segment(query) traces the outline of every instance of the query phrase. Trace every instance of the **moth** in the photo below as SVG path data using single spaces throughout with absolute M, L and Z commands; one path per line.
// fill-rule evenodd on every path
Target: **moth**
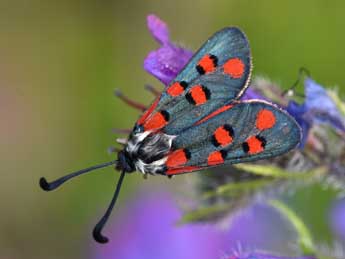
M 97 242 L 104 243 L 108 242 L 108 238 L 102 235 L 102 230 L 116 202 L 125 174 L 137 171 L 145 175 L 153 175 L 172 176 L 206 169 L 221 165 L 255 161 L 261 159 L 265 159 L 280 155 L 294 148 L 299 144 L 301 137 L 301 130 L 298 124 L 287 112 L 273 104 L 260 100 L 239 101 L 249 85 L 252 69 L 252 60 L 248 40 L 242 31 L 235 27 L 228 27 L 217 32 L 206 41 L 177 76 L 154 101 L 136 122 L 122 150 L 118 152 L 116 160 L 78 171 L 51 182 L 42 177 L 40 181 L 41 188 L 47 191 L 54 190 L 66 181 L 76 176 L 104 167 L 112 165 L 121 173 L 113 198 L 105 214 L 96 225 L 93 231 L 94 238 Z

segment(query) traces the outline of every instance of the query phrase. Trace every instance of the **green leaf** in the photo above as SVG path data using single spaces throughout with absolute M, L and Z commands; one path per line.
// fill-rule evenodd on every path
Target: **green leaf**
M 192 222 L 196 222 L 205 221 L 211 219 L 213 220 L 217 218 L 222 215 L 229 210 L 229 205 L 225 204 L 221 205 L 218 205 L 206 207 L 202 207 L 192 211 L 184 214 L 178 223 L 179 224 L 184 224 Z
M 323 175 L 328 172 L 326 167 L 317 167 L 312 170 L 309 171 L 299 172 L 288 171 L 280 168 L 276 166 L 263 165 L 247 164 L 237 164 L 239 165 L 235 165 L 235 167 L 253 174 L 280 179 L 294 179 L 307 178 L 318 177 Z
M 233 182 L 219 186 L 216 190 L 207 192 L 203 194 L 203 198 L 206 199 L 219 196 L 224 197 L 230 197 L 234 198 L 243 194 L 246 193 L 252 192 L 256 190 L 261 189 L 266 186 L 270 184 L 272 181 L 272 179 L 256 179 L 258 180 L 254 180 L 242 182 Z
M 238 164 L 234 166 L 240 169 L 257 175 L 274 177 L 277 178 L 288 178 L 292 175 L 287 171 L 275 166 L 262 165 L 246 164 Z

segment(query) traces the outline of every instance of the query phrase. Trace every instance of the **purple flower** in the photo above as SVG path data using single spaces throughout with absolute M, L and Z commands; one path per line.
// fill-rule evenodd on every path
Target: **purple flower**
M 250 88 L 248 88 L 245 92 L 241 98 L 241 100 L 247 100 L 256 99 L 263 100 L 267 100 L 267 98 L 266 98 L 256 91 Z
M 244 211 L 232 220 L 228 235 L 229 233 L 229 239 L 228 243 L 230 248 L 235 251 L 229 256 L 225 258 L 230 259 L 317 259 L 312 256 L 285 256 L 288 254 L 296 253 L 292 245 L 296 238 L 295 234 L 290 231 L 290 225 L 285 219 L 281 217 L 281 214 L 271 207 L 263 204 L 256 204 L 244 210 Z M 258 252 L 260 251 L 276 251 L 274 252 Z
M 289 101 L 288 105 L 286 109 L 295 119 L 300 126 L 302 130 L 302 137 L 300 145 L 300 148 L 304 148 L 305 144 L 307 141 L 308 134 L 310 129 L 312 125 L 312 121 L 308 120 L 303 116 L 307 113 L 307 108 L 305 104 L 299 104 L 294 101 Z
M 337 129 L 345 132 L 345 121 L 334 102 L 323 87 L 311 79 L 306 77 L 305 84 L 305 92 L 306 96 L 305 105 L 308 111 L 307 116 L 316 123 L 325 123 L 330 125 Z
M 287 248 L 287 235 L 288 229 L 276 211 L 267 206 L 257 205 L 245 210 L 233 219 L 230 227 L 219 228 L 212 224 L 198 223 L 176 226 L 182 214 L 168 192 L 152 192 L 146 190 L 138 193 L 133 201 L 127 203 L 125 208 L 119 211 L 114 221 L 109 223 L 110 227 L 107 234 L 110 238 L 110 244 L 105 246 L 93 243 L 93 259 L 113 258 L 130 259 L 140 258 L 145 259 L 178 259 L 190 258 L 207 259 L 222 258 L 231 251 L 238 250 L 239 246 L 245 249 L 250 248 L 252 252 L 245 250 L 233 254 L 231 259 L 314 259 L 310 257 L 288 257 L 257 253 L 253 248 L 258 248 L 268 251 L 278 251 L 290 253 L 294 250 Z
M 281 217 L 280 213 L 268 205 L 262 204 L 255 204 L 241 211 L 241 213 L 234 217 L 231 222 L 230 228 L 228 231 L 228 244 L 229 248 L 228 251 L 237 250 L 239 244 L 242 250 L 248 253 L 258 248 L 258 249 L 266 251 L 275 251 L 284 254 L 288 254 L 295 253 L 295 250 L 290 246 L 285 245 L 290 241 L 292 243 L 296 238 L 295 233 L 291 232 L 291 227 L 285 219 Z
M 181 70 L 189 61 L 193 54 L 190 50 L 180 47 L 171 42 L 169 36 L 169 31 L 167 25 L 155 15 L 149 15 L 147 18 L 147 25 L 152 35 L 155 39 L 161 46 L 160 48 L 151 52 L 147 56 L 144 61 L 144 69 L 166 85 L 167 86 L 177 75 Z
M 155 40 L 162 46 L 158 49 L 153 51 L 148 54 L 144 61 L 144 69 L 166 85 L 167 86 L 178 74 L 188 62 L 192 58 L 193 52 L 187 49 L 178 46 L 170 41 L 169 32 L 168 28 L 165 22 L 161 20 L 161 19 L 154 15 L 149 15 L 147 18 L 147 26 Z M 266 99 L 261 95 L 252 89 L 248 89 L 245 93 L 242 98 L 242 100 L 255 99 Z
M 327 93 L 325 89 L 310 78 L 306 78 L 304 83 L 305 91 L 305 103 L 299 104 L 291 100 L 288 105 L 287 110 L 297 121 L 300 125 L 303 131 L 303 138 L 300 146 L 304 148 L 310 128 L 314 124 L 323 123 L 331 126 L 334 128 L 345 132 L 345 120 L 341 115 L 335 104 L 331 98 Z
M 334 233 L 345 241 L 345 198 L 343 198 L 343 199 L 336 202 L 332 208 L 330 217 L 331 223 L 330 223 Z
M 250 254 L 242 255 L 233 255 L 227 258 L 228 259 L 316 259 L 316 257 L 310 256 L 289 257 L 283 256 L 271 255 L 262 253 L 248 253 Z
M 109 235 L 111 244 L 105 246 L 101 245 L 95 245 L 94 259 L 112 258 L 131 259 L 141 258 L 142 259 L 171 259 L 196 258 L 201 259 L 220 258 L 225 252 L 228 245 L 225 233 L 211 225 L 199 224 L 191 224 L 179 226 L 176 225 L 182 214 L 173 200 L 167 192 L 146 192 L 138 193 L 134 201 L 127 203 L 125 208 L 120 211 L 112 225 Z

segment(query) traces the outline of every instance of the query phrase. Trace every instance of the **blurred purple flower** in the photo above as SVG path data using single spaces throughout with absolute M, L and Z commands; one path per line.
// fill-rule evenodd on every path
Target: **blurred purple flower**
M 144 69 L 155 77 L 162 82 L 167 86 L 178 74 L 193 56 L 193 52 L 187 49 L 178 46 L 170 41 L 168 25 L 158 17 L 154 15 L 147 15 L 147 26 L 155 40 L 162 46 L 158 49 L 153 51 L 148 54 L 144 61 Z M 251 89 L 248 89 L 245 93 L 242 98 L 243 100 L 254 99 L 265 99 L 263 96 Z
M 337 201 L 333 206 L 332 211 L 331 209 L 330 221 L 331 227 L 333 231 L 337 235 L 345 241 L 345 198 L 342 199 Z
M 271 251 L 287 254 L 295 252 L 286 245 L 287 240 L 295 240 L 291 235 L 288 239 L 289 228 L 278 212 L 266 205 L 255 205 L 245 210 L 233 219 L 230 228 L 219 229 L 213 224 L 197 223 L 178 226 L 176 224 L 183 214 L 167 192 L 152 192 L 146 191 L 137 193 L 135 201 L 127 203 L 126 208 L 123 208 L 112 223 L 108 235 L 112 244 L 106 246 L 94 244 L 92 259 L 114 258 L 129 259 L 177 259 L 191 258 L 206 259 L 222 258 L 231 251 L 244 250 L 239 252 L 232 253 L 231 259 L 314 259 L 310 257 L 293 257 L 266 255 L 249 251 L 249 248 L 256 248 L 260 246 L 260 250 Z
M 337 129 L 345 132 L 345 121 L 338 109 L 336 105 L 327 92 L 322 86 L 318 84 L 310 78 L 306 78 L 305 83 L 305 91 L 306 97 L 305 104 L 308 111 L 307 116 L 311 116 L 309 118 L 315 122 L 321 123 L 325 123 L 330 125 Z
M 284 217 L 283 219 L 280 213 L 271 207 L 262 203 L 258 204 L 255 204 L 244 210 L 238 215 L 232 219 L 231 225 L 228 231 L 228 245 L 231 251 L 235 251 L 226 259 L 316 259 L 315 257 L 309 256 L 300 256 L 296 257 L 277 255 L 280 254 L 295 254 L 296 252 L 293 246 L 289 245 L 289 239 L 292 244 L 296 239 L 296 234 L 291 231 L 291 227 Z M 274 253 L 268 252 L 263 253 L 258 252 L 256 248 L 259 248 L 260 251 L 275 251 Z
M 323 87 L 310 78 L 306 78 L 304 83 L 305 91 L 305 103 L 299 104 L 291 100 L 288 105 L 287 110 L 297 121 L 300 125 L 303 131 L 303 138 L 300 146 L 304 148 L 310 128 L 313 124 L 322 123 L 328 124 L 336 129 L 340 130 L 345 132 L 345 121 L 338 110 L 336 105 Z
M 232 218 L 230 228 L 228 231 L 228 251 L 238 250 L 238 246 L 240 245 L 240 251 L 248 252 L 248 254 L 257 248 L 266 251 L 275 251 L 281 254 L 291 254 L 297 252 L 290 246 L 286 244 L 290 241 L 292 243 L 296 238 L 295 234 L 291 229 L 290 224 L 283 218 L 282 218 L 280 213 L 268 205 L 259 203 L 242 210 L 241 213 Z
M 111 244 L 106 246 L 96 245 L 94 259 L 112 258 L 131 259 L 173 259 L 196 258 L 201 259 L 220 258 L 225 252 L 228 245 L 225 233 L 211 225 L 201 224 L 192 224 L 177 226 L 176 225 L 182 214 L 173 200 L 167 192 L 144 192 L 136 195 L 136 199 L 128 204 L 126 206 L 116 218 L 110 229 L 109 235 Z
M 315 257 L 311 256 L 306 256 L 292 257 L 280 256 L 272 255 L 261 253 L 248 253 L 250 254 L 242 255 L 234 255 L 227 258 L 228 259 L 316 259 Z

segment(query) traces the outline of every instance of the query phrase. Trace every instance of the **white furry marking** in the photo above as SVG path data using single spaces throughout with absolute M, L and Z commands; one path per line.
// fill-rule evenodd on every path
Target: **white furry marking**
M 166 150 L 162 149 L 167 154 L 170 150 L 173 140 L 176 136 L 164 134 L 165 133 L 155 133 L 155 135 L 151 135 L 151 139 L 145 139 L 153 132 L 149 131 L 144 132 L 135 134 L 128 140 L 126 150 L 133 158 L 135 160 L 133 161 L 137 171 L 139 171 L 144 174 L 155 174 L 164 168 L 165 162 L 168 160 L 166 155 L 162 158 L 161 158 L 150 163 L 145 163 L 140 157 L 138 153 L 139 149 L 146 154 L 154 153 L 151 155 L 154 156 L 156 152 L 162 152 L 160 145 L 164 144 Z M 144 140 L 149 140 L 145 143 Z

